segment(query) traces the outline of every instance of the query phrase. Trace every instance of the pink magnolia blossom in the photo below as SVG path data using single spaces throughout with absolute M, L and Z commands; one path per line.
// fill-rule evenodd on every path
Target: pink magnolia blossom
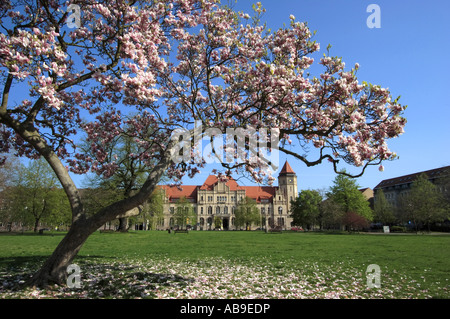
M 145 160 L 151 170 L 171 145 L 172 132 L 179 127 L 193 131 L 193 123 L 200 122 L 204 129 L 217 128 L 224 133 L 227 128 L 249 127 L 278 129 L 282 143 L 271 147 L 293 156 L 310 166 L 330 161 L 337 173 L 342 162 L 361 168 L 360 175 L 368 165 L 378 165 L 397 156 L 387 148 L 387 141 L 403 133 L 406 121 L 402 116 L 405 107 L 392 99 L 389 90 L 357 80 L 358 64 L 348 70 L 341 58 L 326 56 L 316 61 L 311 56 L 320 49 L 307 25 L 290 16 L 288 26 L 272 31 L 258 21 L 264 9 L 260 3 L 254 5 L 253 20 L 248 13 L 238 13 L 214 0 L 136 1 L 132 6 L 125 0 L 96 2 L 81 0 L 76 2 L 82 13 L 80 28 L 69 29 L 65 24 L 66 2 L 51 1 L 40 4 L 37 8 L 25 6 L 20 11 L 13 5 L 2 6 L 2 30 L 0 34 L 0 73 L 3 79 L 3 104 L 0 110 L 1 133 L 9 139 L 2 141 L 0 151 L 15 149 L 18 155 L 25 155 L 33 158 L 50 150 L 66 161 L 73 172 L 85 173 L 89 170 L 109 176 L 117 169 L 116 159 L 108 149 L 118 136 L 131 136 L 140 148 L 132 157 Z M 248 150 L 239 162 L 223 164 L 226 170 L 243 169 L 257 181 L 273 181 L 267 161 L 251 158 Z M 204 161 L 172 163 L 166 173 L 180 180 L 186 173 L 192 176 L 204 165 Z M 76 145 L 81 136 L 90 144 L 90 157 Z M 304 156 L 304 151 L 298 145 L 312 146 L 318 150 L 316 157 Z M 308 76 L 309 69 L 314 62 L 322 68 L 321 74 Z M 29 89 L 13 99 L 7 96 L 20 86 Z

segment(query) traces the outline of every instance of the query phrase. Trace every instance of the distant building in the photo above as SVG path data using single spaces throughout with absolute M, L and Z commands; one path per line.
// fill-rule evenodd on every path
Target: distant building
M 363 189 L 359 189 L 359 190 L 367 200 L 368 201 L 371 208 L 373 209 L 374 207 L 374 191 L 370 188 L 361 188 Z
M 410 191 L 412 185 L 419 175 L 424 174 L 427 176 L 429 181 L 435 184 L 442 178 L 450 176 L 450 166 L 446 166 L 444 167 L 438 168 L 402 176 L 384 180 L 379 183 L 374 189 L 375 202 L 377 196 L 376 192 L 381 189 L 385 195 L 386 199 L 391 205 L 394 208 L 399 208 L 401 204 L 401 199 L 407 195 Z
M 165 195 L 164 210 L 164 218 L 160 219 L 158 229 L 166 229 L 175 225 L 175 219 L 174 215 L 177 208 L 177 202 L 183 197 L 192 204 L 197 216 L 197 229 L 202 230 L 209 230 L 215 228 L 215 219 L 220 218 L 222 230 L 232 230 L 237 229 L 235 222 L 235 210 L 240 201 L 247 196 L 255 200 L 261 216 L 262 227 L 270 227 L 279 226 L 283 229 L 291 229 L 292 218 L 289 217 L 290 201 L 296 197 L 298 193 L 297 188 L 297 176 L 287 161 L 286 161 L 278 177 L 278 186 L 240 186 L 234 179 L 229 178 L 227 182 L 220 181 L 215 175 L 210 175 L 202 185 L 183 185 L 179 188 L 175 186 L 160 186 L 164 191 Z

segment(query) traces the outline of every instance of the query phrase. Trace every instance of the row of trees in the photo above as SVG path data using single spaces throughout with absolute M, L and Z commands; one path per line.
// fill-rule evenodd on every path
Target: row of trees
M 36 232 L 42 223 L 51 228 L 65 227 L 70 224 L 70 206 L 64 191 L 58 185 L 57 178 L 46 162 L 42 160 L 37 161 L 33 161 L 27 166 L 17 161 L 15 162 L 9 161 L 7 166 L 3 168 L 1 173 L 2 179 L 0 198 L 0 221 L 5 229 L 10 230 L 15 225 L 23 230 L 30 228 Z
M 42 159 L 30 162 L 26 165 L 9 157 L 6 161 L 4 166 L 0 168 L 0 221 L 2 228 L 9 231 L 18 229 L 25 230 L 33 229 L 36 233 L 41 227 L 54 229 L 67 230 L 71 224 L 70 204 L 64 191 L 60 186 L 56 176 L 46 161 Z M 83 194 L 83 201 L 87 214 L 93 214 L 100 209 L 116 201 L 127 197 L 135 190 L 144 174 L 144 169 L 137 170 L 131 164 L 124 161 L 121 166 L 122 175 L 117 174 L 108 179 L 102 179 L 95 176 L 90 176 L 85 181 L 86 188 L 80 190 Z M 150 197 L 142 206 L 139 215 L 127 218 L 113 220 L 108 226 L 121 231 L 127 231 L 132 224 L 140 223 L 145 225 L 146 229 L 155 228 L 159 218 L 163 215 L 163 195 L 155 190 Z
M 298 197 L 292 202 L 291 215 L 294 224 L 309 229 L 318 226 L 322 229 L 334 229 L 343 227 L 349 230 L 369 229 L 371 223 L 390 226 L 411 224 L 417 230 L 421 228 L 429 229 L 433 224 L 445 221 L 450 218 L 450 178 L 443 178 L 436 185 L 429 181 L 426 175 L 420 175 L 412 185 L 411 189 L 398 196 L 396 204 L 387 200 L 382 189 L 376 191 L 374 204 L 372 205 L 359 189 L 355 180 L 347 176 L 339 175 L 335 179 L 332 185 L 328 191 L 316 190 L 304 190 L 300 192 Z

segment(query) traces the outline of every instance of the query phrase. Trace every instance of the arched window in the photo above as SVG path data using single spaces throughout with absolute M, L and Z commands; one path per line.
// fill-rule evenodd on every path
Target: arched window
M 209 206 L 208 209 L 208 214 L 211 215 L 212 215 L 212 206 Z
M 224 208 L 224 214 L 228 214 L 228 208 L 226 205 Z
M 220 214 L 220 208 L 218 205 L 216 208 L 216 214 Z
M 205 222 L 204 218 L 200 218 L 200 225 L 203 226 L 204 226 L 204 222 Z

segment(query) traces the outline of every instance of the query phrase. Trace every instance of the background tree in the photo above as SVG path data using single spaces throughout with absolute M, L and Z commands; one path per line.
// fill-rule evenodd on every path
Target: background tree
M 354 212 L 350 211 L 344 214 L 342 220 L 343 225 L 344 225 L 349 232 L 358 230 L 362 230 L 368 228 L 369 224 L 368 220 L 364 217 Z
M 114 157 L 116 167 L 113 174 L 106 178 L 103 174 L 94 174 L 89 179 L 89 184 L 91 188 L 97 188 L 109 190 L 109 194 L 113 195 L 108 203 L 104 203 L 103 207 L 120 200 L 128 198 L 135 192 L 141 188 L 147 178 L 148 172 L 148 167 L 146 162 L 136 155 L 141 153 L 138 143 L 135 142 L 133 138 L 125 134 L 121 134 L 115 137 L 110 142 L 107 152 L 108 156 Z M 117 230 L 123 232 L 128 231 L 129 227 L 128 217 L 118 218 L 119 222 Z M 94 148 L 92 145 L 93 141 L 89 142 L 85 141 L 84 145 L 81 146 L 86 154 L 90 156 L 95 157 L 92 151 Z
M 329 192 L 328 197 L 335 202 L 340 205 L 345 213 L 355 213 L 366 219 L 367 221 L 371 221 L 373 218 L 373 214 L 369 203 L 362 193 L 359 190 L 359 188 L 354 179 L 347 176 L 342 175 L 338 175 L 334 180 Z
M 434 184 L 428 180 L 427 175 L 421 173 L 413 183 L 410 191 L 405 198 L 405 203 L 407 203 L 408 211 L 410 219 L 413 221 L 417 231 L 420 225 L 425 226 L 430 231 L 431 224 L 437 222 L 442 221 L 446 218 L 443 202 L 442 194 Z
M 144 205 L 143 212 L 143 217 L 144 221 L 149 220 L 148 229 L 157 229 L 158 225 L 160 225 L 164 220 L 164 193 L 161 188 L 157 188 L 152 194 L 148 202 Z
M 219 216 L 215 216 L 213 221 L 214 225 L 214 229 L 221 229 L 223 225 L 222 218 Z
M 58 210 L 62 208 L 59 204 L 58 194 L 57 190 L 58 184 L 57 178 L 45 160 L 41 159 L 29 163 L 29 165 L 19 172 L 18 183 L 13 187 L 14 207 L 20 215 L 24 212 L 26 220 L 31 220 L 33 224 L 33 229 L 36 233 L 40 224 L 43 220 L 49 221 L 52 212 L 64 215 L 64 213 Z
M 443 201 L 443 208 L 445 212 L 445 217 L 446 219 L 450 219 L 450 169 L 447 169 L 445 174 L 438 179 L 436 181 L 436 186 L 440 192 L 441 193 L 441 197 Z
M 297 198 L 291 202 L 291 216 L 293 220 L 294 225 L 300 226 L 304 226 L 308 229 L 319 222 L 319 217 L 320 211 L 319 206 L 323 199 L 321 195 L 318 191 L 314 190 L 302 190 L 299 194 Z
M 320 211 L 319 216 L 319 221 L 321 228 L 330 229 L 339 229 L 342 223 L 345 213 L 342 207 L 336 202 L 331 198 L 327 198 L 321 202 L 319 206 Z
M 390 225 L 395 222 L 396 219 L 394 213 L 394 209 L 386 199 L 386 198 L 382 189 L 378 189 L 375 194 L 376 198 L 374 205 L 374 221 L 382 223 L 385 225 Z
M 49 215 L 44 218 L 44 223 L 53 229 L 62 230 L 67 230 L 70 226 L 71 222 L 70 205 L 65 194 L 64 190 L 59 187 L 52 189 L 51 194 L 50 201 L 51 199 L 50 207 L 50 211 Z
M 188 224 L 189 225 L 195 225 L 197 221 L 197 214 L 195 213 L 193 204 L 186 199 L 185 197 L 181 197 L 177 202 L 176 204 L 174 217 L 175 219 L 175 223 L 182 228 L 186 228 Z
M 331 161 L 335 171 L 344 174 L 339 166 L 343 163 L 358 167 L 355 176 L 363 174 L 366 168 L 397 157 L 387 146 L 387 141 L 401 134 L 406 121 L 402 116 L 404 108 L 385 88 L 356 80 L 358 65 L 346 71 L 343 59 L 326 55 L 318 62 L 324 71 L 315 77 L 307 71 L 314 61 L 310 56 L 320 49 L 306 24 L 298 22 L 291 15 L 289 24 L 278 30 L 271 30 L 259 21 L 264 9 L 257 3 L 253 17 L 210 0 L 136 1 L 95 2 L 84 0 L 76 1 L 82 15 L 78 28 L 68 28 L 67 1 L 38 1 L 9 0 L 0 5 L 0 74 L 3 86 L 0 113 L 1 152 L 12 148 L 17 154 L 33 158 L 44 157 L 56 174 L 70 202 L 72 214 L 72 224 L 68 233 L 32 280 L 34 285 L 44 285 L 49 282 L 64 283 L 67 275 L 66 269 L 91 234 L 107 222 L 135 214 L 152 193 L 164 173 L 179 180 L 186 174 L 194 175 L 205 162 L 175 161 L 173 157 L 180 143 L 170 138 L 175 130 L 182 128 L 193 134 L 195 121 L 202 123 L 201 138 L 207 128 L 215 128 L 225 133 L 227 128 L 274 128 L 282 143 L 270 147 L 295 157 L 309 166 Z M 115 137 L 121 134 L 132 136 L 144 151 L 134 155 L 147 162 L 149 173 L 145 182 L 135 194 L 104 207 L 91 216 L 86 215 L 81 195 L 66 168 L 67 163 L 73 173 L 83 174 L 91 170 L 109 178 L 118 167 L 114 157 L 108 151 Z M 235 140 L 234 147 L 246 150 L 241 161 L 221 163 L 230 175 L 232 171 L 245 172 L 257 182 L 275 180 L 268 172 L 270 161 L 261 157 L 256 161 L 248 155 L 252 139 L 248 139 L 244 148 Z M 83 129 L 94 157 L 76 147 L 75 139 Z M 302 145 L 315 147 L 319 151 L 303 155 Z
M 3 166 L 0 166 L 0 221 L 5 225 L 8 231 L 12 231 L 12 227 L 13 223 L 25 223 L 25 212 L 18 213 L 21 208 L 19 206 L 15 194 L 15 187 L 19 181 L 19 173 L 25 169 L 23 165 L 9 154 L 4 154 L 5 159 Z
M 235 225 L 238 227 L 246 226 L 245 227 L 246 230 L 250 230 L 252 224 L 258 224 L 261 222 L 261 218 L 260 213 L 255 200 L 247 196 L 241 200 L 236 207 L 235 212 Z

